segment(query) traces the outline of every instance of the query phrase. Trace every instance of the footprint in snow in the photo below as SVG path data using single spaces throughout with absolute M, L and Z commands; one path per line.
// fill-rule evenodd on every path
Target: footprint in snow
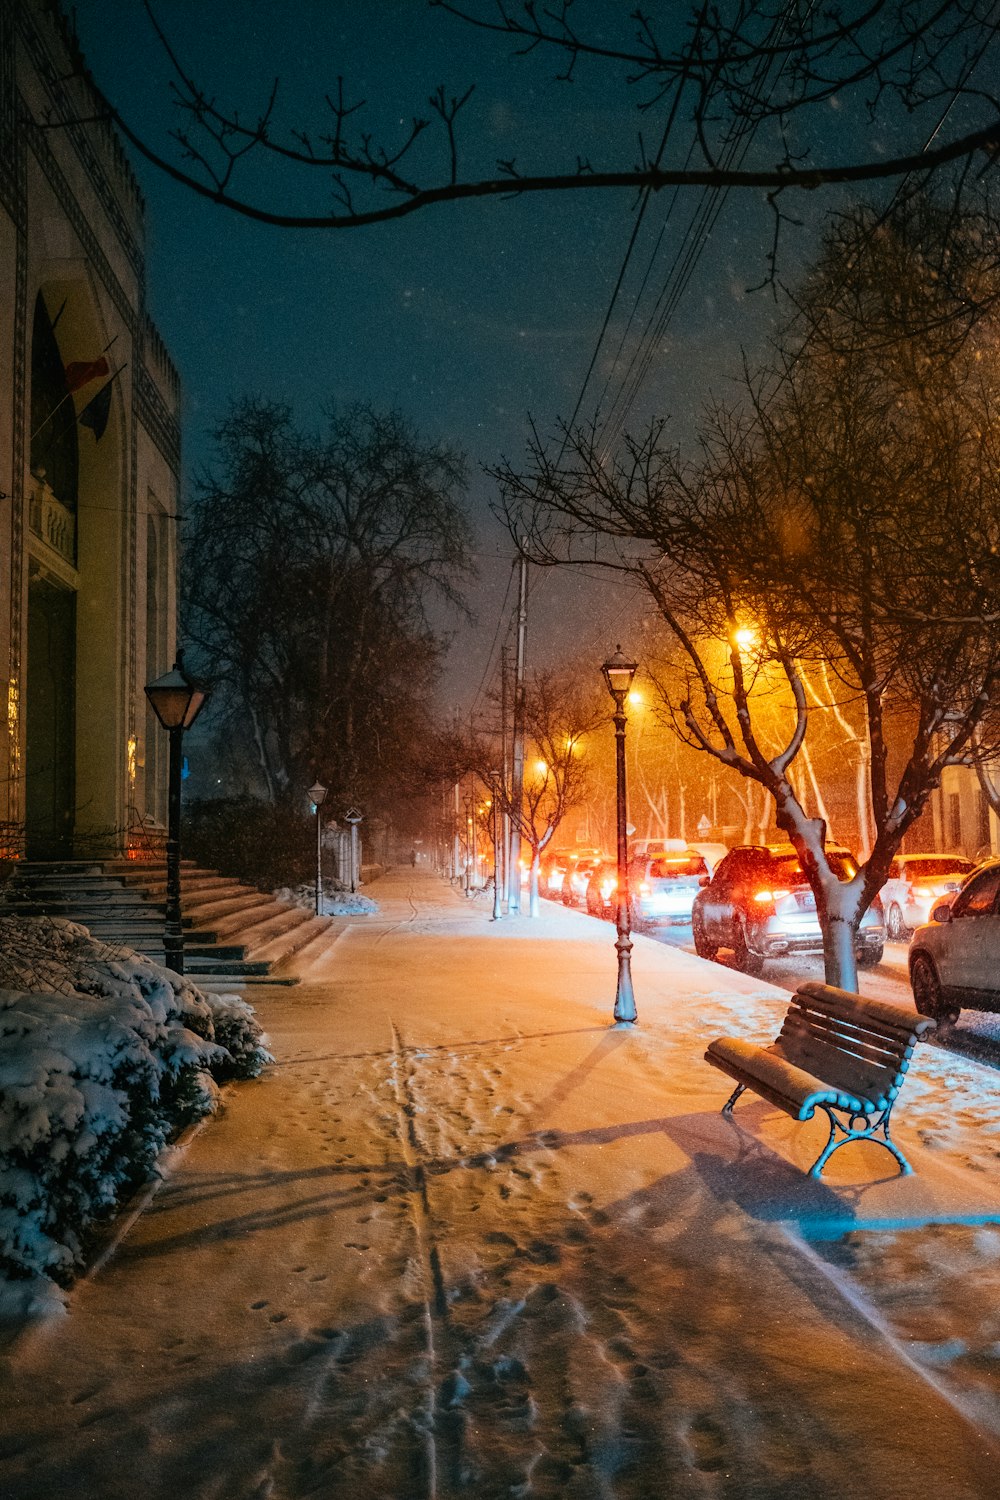
M 727 1442 L 725 1432 L 714 1418 L 706 1413 L 694 1418 L 688 1435 L 690 1444 L 694 1454 L 697 1467 L 706 1472 L 714 1472 L 722 1468 L 726 1461 Z

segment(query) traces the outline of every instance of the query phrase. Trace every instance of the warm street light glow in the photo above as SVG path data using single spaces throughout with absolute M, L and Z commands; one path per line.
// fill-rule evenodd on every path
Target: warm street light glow
M 535 766 L 536 772 L 540 775 L 545 775 L 548 768 L 545 760 L 540 759 L 536 761 Z
M 733 635 L 733 640 L 739 650 L 746 651 L 758 644 L 758 632 L 752 628 L 744 626 L 737 629 Z
M 636 689 L 632 689 L 628 694 L 627 700 L 629 704 L 634 706 L 643 703 L 643 697 L 642 692 Z
M 603 664 L 602 671 L 609 691 L 616 702 L 623 702 L 630 690 L 638 665 L 624 656 L 619 645 L 614 655 Z

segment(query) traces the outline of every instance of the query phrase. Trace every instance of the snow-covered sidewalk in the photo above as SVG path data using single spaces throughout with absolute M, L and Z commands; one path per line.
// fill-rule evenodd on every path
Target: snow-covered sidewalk
M 705 1042 L 724 1033 L 773 1038 L 787 999 L 772 987 L 639 937 L 633 959 L 639 1027 L 610 1027 L 616 964 L 611 929 L 570 911 L 499 922 L 429 874 L 407 869 L 377 883 L 378 915 L 347 920 L 326 969 L 298 988 L 254 992 L 276 1061 L 259 1080 L 230 1088 L 224 1117 L 210 1121 L 172 1162 L 168 1178 L 104 1266 L 72 1291 L 66 1316 L 32 1327 L 5 1350 L 0 1395 L 0 1491 L 7 1500 L 74 1494 L 92 1500 L 246 1500 L 257 1496 L 406 1500 L 458 1496 L 644 1497 L 995 1496 L 1000 1458 L 1000 1142 L 995 1075 L 931 1048 L 919 1049 L 893 1128 L 917 1175 L 898 1179 L 886 1154 L 862 1145 L 837 1153 L 822 1184 L 801 1175 L 826 1135 L 821 1120 L 800 1127 L 748 1094 L 724 1120 L 729 1081 L 702 1061 Z

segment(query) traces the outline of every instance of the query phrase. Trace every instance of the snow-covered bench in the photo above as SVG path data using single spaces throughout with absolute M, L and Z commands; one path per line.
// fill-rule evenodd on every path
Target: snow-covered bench
M 889 1149 L 905 1175 L 913 1170 L 889 1134 L 889 1115 L 904 1080 L 916 1041 L 935 1028 L 935 1022 L 895 1005 L 865 998 L 818 982 L 808 982 L 793 995 L 778 1038 L 766 1048 L 738 1038 L 722 1038 L 710 1043 L 705 1059 L 737 1081 L 737 1087 L 722 1109 L 727 1114 L 743 1091 L 748 1088 L 802 1122 L 812 1118 L 816 1107 L 824 1109 L 830 1121 L 830 1138 L 809 1174 L 817 1178 L 832 1153 L 847 1142 L 869 1139 Z

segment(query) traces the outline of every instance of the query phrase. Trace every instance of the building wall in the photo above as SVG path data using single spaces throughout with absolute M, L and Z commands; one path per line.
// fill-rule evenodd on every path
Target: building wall
M 175 646 L 177 525 L 180 503 L 180 395 L 178 377 L 146 310 L 143 200 L 118 138 L 103 124 L 76 124 L 95 112 L 87 83 L 69 77 L 79 59 L 59 10 L 45 0 L 0 0 L 0 351 L 0 558 L 0 672 L 6 723 L 0 726 L 0 819 L 8 844 L 38 855 L 124 848 L 148 814 L 162 814 L 164 764 L 149 748 L 143 685 L 171 665 Z M 39 305 L 64 366 L 106 359 L 108 370 L 48 398 L 50 417 L 39 420 Z M 77 434 L 74 483 L 41 472 L 40 449 L 64 417 Z M 103 433 L 81 424 L 79 418 L 110 381 L 110 407 Z M 147 605 L 147 580 L 155 579 L 155 599 Z M 146 566 L 151 535 L 156 557 Z

